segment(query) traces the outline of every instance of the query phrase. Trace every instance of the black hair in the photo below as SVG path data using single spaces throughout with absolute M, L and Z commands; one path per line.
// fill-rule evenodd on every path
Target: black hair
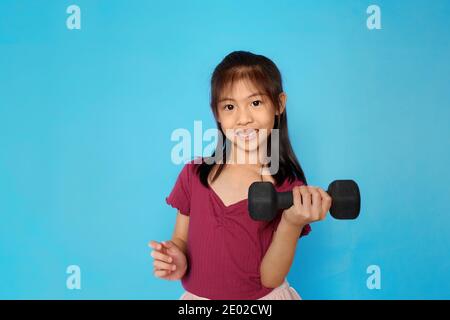
M 264 56 L 245 51 L 234 51 L 227 55 L 216 67 L 213 72 L 211 79 L 211 89 L 210 106 L 214 115 L 219 133 L 223 136 L 222 145 L 217 144 L 215 152 L 210 156 L 215 158 L 217 154 L 221 154 L 220 158 L 227 160 L 230 153 L 230 141 L 226 138 L 219 122 L 217 108 L 220 94 L 225 87 L 233 84 L 234 81 L 244 79 L 252 81 L 259 89 L 267 95 L 278 112 L 279 115 L 275 115 L 274 129 L 279 129 L 279 169 L 273 177 L 278 187 L 287 179 L 291 182 L 297 179 L 302 181 L 305 186 L 307 183 L 304 173 L 296 157 L 289 140 L 286 108 L 280 115 L 281 104 L 278 96 L 283 92 L 281 73 L 273 61 Z M 200 178 L 201 182 L 205 187 L 209 188 L 208 178 L 215 164 L 208 161 L 203 161 L 198 166 L 196 171 Z M 214 181 L 220 174 L 226 162 L 222 161 L 211 180 Z M 267 147 L 268 149 L 266 154 L 270 155 L 270 139 L 268 139 Z

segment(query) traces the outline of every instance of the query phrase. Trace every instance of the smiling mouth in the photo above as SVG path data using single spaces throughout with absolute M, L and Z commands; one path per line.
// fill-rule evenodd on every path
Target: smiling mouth
M 235 136 L 236 136 L 240 139 L 245 141 L 249 141 L 254 139 L 256 138 L 258 133 L 258 129 L 249 129 L 245 130 L 238 130 L 235 132 Z

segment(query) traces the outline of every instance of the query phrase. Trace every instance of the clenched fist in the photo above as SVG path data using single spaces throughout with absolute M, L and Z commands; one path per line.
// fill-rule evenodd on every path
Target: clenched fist
M 316 221 L 324 220 L 328 211 L 329 211 L 331 207 L 332 199 L 324 190 L 319 187 L 301 185 L 303 186 L 295 186 L 292 191 L 293 197 L 293 206 L 283 211 L 283 218 L 289 223 L 295 226 L 300 227 Z

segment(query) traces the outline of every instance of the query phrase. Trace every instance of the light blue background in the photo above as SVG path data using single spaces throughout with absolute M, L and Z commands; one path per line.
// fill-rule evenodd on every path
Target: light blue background
M 312 234 L 300 240 L 288 280 L 304 299 L 450 299 L 449 169 L 450 155 L 450 1 L 441 1 L 179 1 L 114 1 L 110 0 L 40 1 L 0 0 L 0 299 L 176 299 L 184 292 L 179 282 L 170 282 L 154 278 L 148 241 L 169 239 L 174 226 L 175 210 L 164 203 L 182 166 L 171 163 L 171 132 L 179 127 L 193 131 L 194 120 L 202 120 L 204 130 L 215 126 L 209 106 L 209 81 L 212 70 L 232 50 L 247 50 L 268 56 L 280 67 L 288 97 L 288 118 L 292 143 L 310 184 L 326 188 L 332 180 L 351 178 L 358 182 L 362 195 L 362 212 L 357 221 L 337 221 L 329 217 L 323 222 L 314 224 Z M 81 266 L 82 290 L 66 289 L 66 267 L 72 264 Z M 366 9 L 371 3 L 381 6 L 382 30 L 368 30 Z M 81 7 L 81 30 L 66 29 L 67 7 L 73 3 Z M 368 290 L 366 267 L 377 264 L 381 269 L 381 290 Z

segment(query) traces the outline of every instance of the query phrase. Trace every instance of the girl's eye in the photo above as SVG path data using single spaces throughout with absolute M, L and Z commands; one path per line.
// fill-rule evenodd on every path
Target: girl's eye
M 259 105 L 263 102 L 260 100 L 256 100 L 252 102 L 252 105 L 256 107 L 257 106 L 261 106 Z
M 230 111 L 234 109 L 234 106 L 230 104 L 226 105 L 225 104 L 224 109 Z

